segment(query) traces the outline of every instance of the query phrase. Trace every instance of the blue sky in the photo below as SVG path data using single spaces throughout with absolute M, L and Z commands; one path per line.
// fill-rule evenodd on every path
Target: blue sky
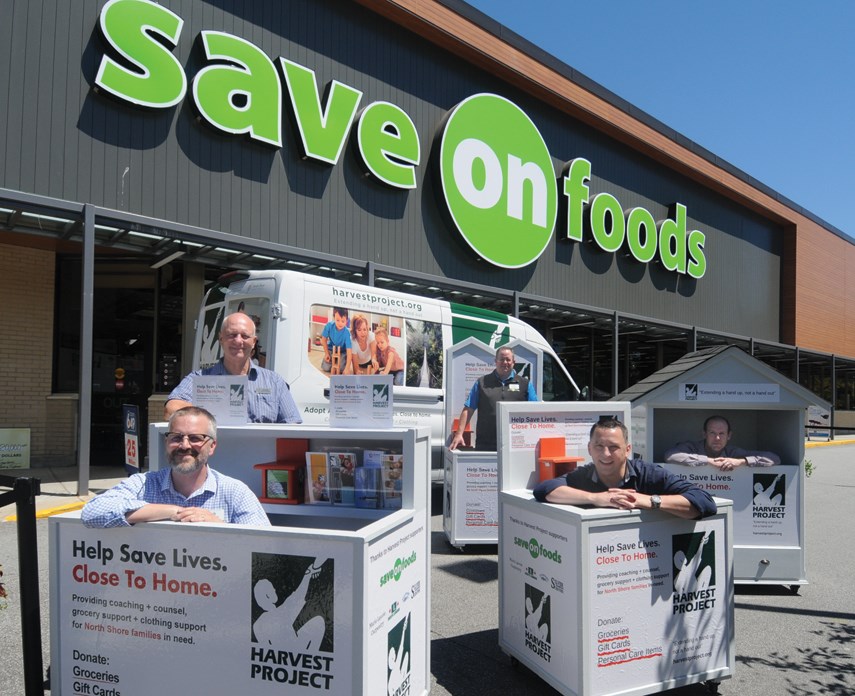
M 854 238 L 855 226 L 851 212 L 855 200 L 855 0 L 661 0 L 467 0 L 470 4 L 585 75 Z

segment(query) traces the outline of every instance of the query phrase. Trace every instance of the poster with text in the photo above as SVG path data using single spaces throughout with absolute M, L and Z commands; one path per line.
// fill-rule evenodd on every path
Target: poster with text
M 583 410 L 579 408 L 563 411 L 546 408 L 541 404 L 528 410 L 515 410 L 510 416 L 510 446 L 512 450 L 530 450 L 535 451 L 541 438 L 565 437 L 565 454 L 569 456 L 580 456 L 588 460 L 587 446 L 591 427 L 604 416 L 615 417 L 626 423 L 626 418 L 623 414 L 624 408 L 618 408 L 610 412 L 609 408 L 594 411 Z
M 215 417 L 219 425 L 244 425 L 247 421 L 247 375 L 213 375 L 209 376 L 195 375 L 192 377 L 193 397 L 192 401 L 193 405 L 206 409 Z
M 457 500 L 463 507 L 463 522 L 466 537 L 477 539 L 481 537 L 495 541 L 498 524 L 498 474 L 495 462 L 473 462 L 463 458 L 458 458 L 456 474 L 458 479 L 456 490 L 458 496 Z
M 393 424 L 393 392 L 391 375 L 373 375 L 369 376 L 355 375 L 347 376 L 337 375 L 330 378 L 330 426 L 338 428 L 391 428 Z
M 733 545 L 747 546 L 751 545 L 773 547 L 798 547 L 802 545 L 800 537 L 800 499 L 801 473 L 798 467 L 788 466 L 756 467 L 742 467 L 725 473 L 712 466 L 689 467 L 678 464 L 664 464 L 666 469 L 708 491 L 711 495 L 733 500 Z
M 109 694 L 148 696 L 151 692 L 153 665 L 164 693 L 261 694 L 351 694 L 353 671 L 353 561 L 351 544 L 290 534 L 158 523 L 127 529 L 87 529 L 75 518 L 52 520 L 51 553 L 56 563 L 51 569 L 51 615 L 57 654 L 52 654 L 52 694 Z
M 691 402 L 726 403 L 779 403 L 781 396 L 779 384 L 771 383 L 750 384 L 741 383 L 681 383 L 679 391 L 679 401 Z
M 728 625 L 725 520 L 715 518 L 698 522 L 671 520 L 591 529 L 588 540 L 589 596 L 586 600 L 591 608 L 588 643 L 595 648 L 585 657 L 593 685 L 592 694 L 610 694 L 728 667 L 729 632 Z

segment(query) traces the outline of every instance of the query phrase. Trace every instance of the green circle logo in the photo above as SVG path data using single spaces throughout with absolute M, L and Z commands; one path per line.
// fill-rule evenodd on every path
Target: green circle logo
M 551 238 L 557 217 L 557 194 L 556 176 L 546 144 L 533 122 L 518 106 L 506 99 L 493 94 L 476 94 L 458 104 L 449 114 L 441 139 L 440 152 L 441 184 L 447 208 L 457 229 L 472 249 L 489 263 L 506 268 L 519 268 L 530 264 L 542 254 Z

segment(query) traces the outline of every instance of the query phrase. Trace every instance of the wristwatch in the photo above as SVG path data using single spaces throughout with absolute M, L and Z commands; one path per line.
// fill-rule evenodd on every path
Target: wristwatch
M 661 505 L 661 499 L 659 495 L 652 495 L 650 498 L 652 509 L 659 509 Z

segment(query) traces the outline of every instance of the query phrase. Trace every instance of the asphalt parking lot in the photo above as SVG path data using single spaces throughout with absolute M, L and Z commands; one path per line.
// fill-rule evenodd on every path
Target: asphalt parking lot
M 807 571 L 809 583 L 796 589 L 780 586 L 737 586 L 735 597 L 736 664 L 734 677 L 721 682 L 718 693 L 735 696 L 766 696 L 773 694 L 851 696 L 855 691 L 855 550 L 851 535 L 850 503 L 855 487 L 855 443 L 809 448 L 805 454 L 814 464 L 814 473 L 806 482 L 805 508 Z M 547 695 L 557 693 L 528 670 L 517 666 L 498 648 L 498 561 L 495 545 L 469 546 L 463 552 L 453 549 L 445 538 L 437 495 L 432 520 L 432 601 L 431 652 L 432 694 L 460 696 L 498 694 L 505 696 Z M 0 611 L 0 694 L 24 694 L 16 523 L 4 521 L 0 523 L 0 563 L 5 574 L 2 580 L 9 595 L 6 607 Z M 37 519 L 42 636 L 45 669 L 49 666 L 48 519 Z M 101 472 L 93 470 L 92 489 L 112 485 L 108 477 L 121 472 Z M 702 684 L 664 692 L 677 696 L 709 693 Z M 73 502 L 75 495 L 59 493 L 53 503 Z M 14 512 L 13 507 L 0 510 L 2 518 Z

